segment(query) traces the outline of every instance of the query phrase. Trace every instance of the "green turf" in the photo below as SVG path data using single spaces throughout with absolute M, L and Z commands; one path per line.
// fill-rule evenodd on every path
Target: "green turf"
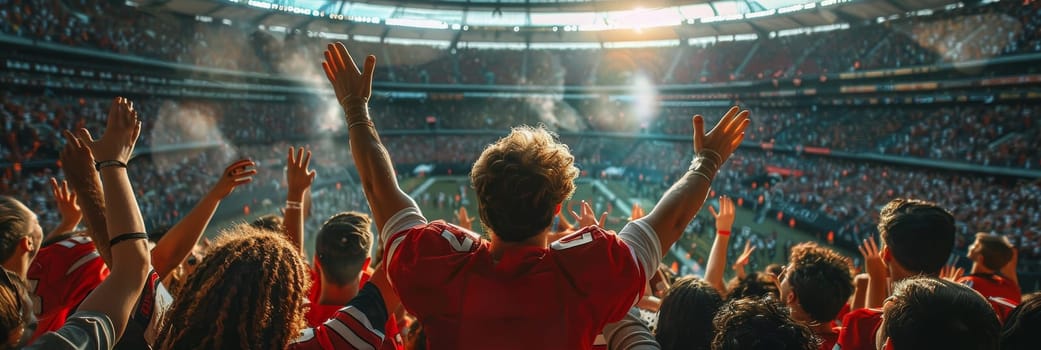
M 431 220 L 442 219 L 455 223 L 457 207 L 465 206 L 469 215 L 474 219 L 473 230 L 483 234 L 483 230 L 480 225 L 474 193 L 469 183 L 469 178 L 464 176 L 434 177 L 434 183 L 423 192 L 430 194 L 429 200 L 424 200 L 424 194 L 420 192 L 416 199 L 427 218 Z M 751 260 L 749 270 L 762 268 L 771 263 L 785 263 L 785 243 L 790 240 L 795 243 L 807 241 L 817 241 L 822 244 L 816 237 L 805 232 L 791 228 L 771 217 L 767 218 L 760 223 L 754 222 L 754 211 L 739 207 L 732 231 L 739 232 L 746 226 L 761 235 L 772 236 L 775 232 L 777 241 L 773 255 L 765 249 L 757 250 Z M 677 244 L 689 252 L 691 259 L 703 264 L 706 259 L 714 239 L 712 232 L 699 235 L 686 233 Z M 569 203 L 578 212 L 578 201 L 589 200 L 599 205 L 598 212 L 606 211 L 606 200 L 602 194 L 597 195 L 590 181 L 579 179 L 575 193 Z M 628 197 L 638 192 L 621 181 L 611 181 L 604 184 L 624 202 L 639 201 L 649 213 L 657 198 L 634 198 Z M 619 231 L 625 223 L 628 211 L 613 207 L 606 228 Z M 459 193 L 460 189 L 465 190 L 467 201 L 456 202 L 455 195 Z M 442 206 L 437 205 L 437 193 L 445 193 L 446 200 Z M 670 264 L 676 259 L 668 253 L 664 263 Z M 707 217 L 711 214 L 704 208 L 698 214 Z M 737 254 L 731 253 L 727 260 L 733 261 Z M 839 251 L 848 256 L 853 252 Z M 417 187 L 421 181 L 414 183 Z M 569 221 L 574 222 L 568 215 Z

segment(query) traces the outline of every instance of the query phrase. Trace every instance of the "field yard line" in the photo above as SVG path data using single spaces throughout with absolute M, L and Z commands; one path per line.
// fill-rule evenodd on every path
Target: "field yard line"
M 631 215 L 631 198 L 629 203 L 623 200 L 616 195 L 605 185 L 599 180 L 593 180 L 592 185 L 606 195 L 614 204 L 618 208 L 617 210 L 624 212 L 627 217 Z M 702 270 L 698 263 L 693 260 L 686 257 L 685 253 L 674 244 L 669 252 L 673 254 L 677 260 L 687 267 L 691 271 L 702 271 Z
M 428 189 L 439 177 L 430 177 L 409 194 L 410 197 L 414 199 L 416 198 Z

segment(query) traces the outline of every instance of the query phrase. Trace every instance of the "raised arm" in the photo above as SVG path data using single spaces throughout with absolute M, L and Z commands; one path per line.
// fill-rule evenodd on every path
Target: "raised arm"
M 372 77 L 376 62 L 375 56 L 370 55 L 366 58 L 363 72 L 359 71 L 352 58 L 343 44 L 339 42 L 328 46 L 323 64 L 323 69 L 335 91 L 336 97 L 345 111 L 351 150 L 364 192 L 371 208 L 376 225 L 383 232 L 388 221 L 394 215 L 405 208 L 418 208 L 414 200 L 401 190 L 398 184 L 390 156 L 380 139 L 372 120 L 369 116 L 367 104 L 371 94 Z
M 658 236 L 661 246 L 662 252 L 666 252 L 679 238 L 690 221 L 701 208 L 707 196 L 712 181 L 722 165 L 740 144 L 744 136 L 744 132 L 750 122 L 748 110 L 741 111 L 736 105 L 730 109 L 710 132 L 704 133 L 704 119 L 699 114 L 693 118 L 694 134 L 693 140 L 695 155 L 688 170 L 663 196 L 657 204 L 643 220 L 652 227 Z
M 726 295 L 726 290 L 724 280 L 724 270 L 729 243 L 732 225 L 735 217 L 735 210 L 733 202 L 728 196 L 721 196 L 719 202 L 720 210 L 717 212 L 713 207 L 709 206 L 709 210 L 715 218 L 715 223 L 717 231 L 706 265 L 705 281 L 715 288 L 722 295 Z
M 305 209 L 304 204 L 309 190 L 317 174 L 315 170 L 308 169 L 312 154 L 310 150 L 301 147 L 298 149 L 290 147 L 287 161 L 286 174 L 288 192 L 284 216 L 284 228 L 287 239 L 302 253 L 305 227 Z
M 75 137 L 66 130 L 66 139 L 70 140 L 60 155 L 63 171 L 72 191 L 77 193 L 77 201 L 84 215 L 84 221 L 87 228 L 87 234 L 92 240 L 96 250 L 107 265 L 112 266 L 112 257 L 109 247 L 109 239 L 103 190 L 100 175 L 95 168 L 94 158 L 87 147 L 80 147 L 68 146 L 73 143 Z
M 744 249 L 741 255 L 735 261 L 732 266 L 732 268 L 735 272 L 737 278 L 742 279 L 746 277 L 746 272 L 745 268 L 748 264 L 750 262 L 750 258 L 752 254 L 757 248 L 750 243 L 752 243 L 751 239 L 746 240 Z
M 59 234 L 69 232 L 74 230 L 81 220 L 84 215 L 77 204 L 77 195 L 75 191 L 70 188 L 68 182 L 64 180 L 59 184 L 56 178 L 51 178 L 52 193 L 55 199 L 58 211 L 61 213 L 62 221 L 42 239 L 46 241 Z
M 188 256 L 203 234 L 222 200 L 228 196 L 237 187 L 251 182 L 253 177 L 257 172 L 255 163 L 247 158 L 235 162 L 226 168 L 214 186 L 196 205 L 193 209 L 163 236 L 151 252 L 152 265 L 161 278 L 165 278 L 171 272 Z
M 888 289 L 889 285 L 888 276 L 881 254 L 875 241 L 874 237 L 864 240 L 859 249 L 865 260 L 865 269 L 869 276 L 868 284 L 865 297 L 865 302 L 864 307 L 869 308 L 881 308 L 886 297 L 888 297 Z
M 67 147 L 75 147 L 80 154 L 93 154 L 98 160 L 104 192 L 110 247 L 112 258 L 109 277 L 87 296 L 81 304 L 78 310 L 99 312 L 107 315 L 112 322 L 116 340 L 121 337 L 134 306 L 140 295 L 150 267 L 143 221 L 127 173 L 126 164 L 131 156 L 141 129 L 141 125 L 131 103 L 123 98 L 117 98 L 110 109 L 107 126 L 103 137 L 95 142 L 86 129 L 81 129 L 77 138 L 66 132 L 70 142 Z

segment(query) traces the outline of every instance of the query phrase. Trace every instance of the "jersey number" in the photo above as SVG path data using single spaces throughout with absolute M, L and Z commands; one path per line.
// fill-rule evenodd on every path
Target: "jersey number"
M 91 238 L 84 236 L 74 236 L 56 243 L 61 246 L 68 248 L 73 248 L 77 245 L 91 243 Z
M 467 234 L 463 237 L 461 239 L 456 236 L 447 230 L 444 230 L 441 236 L 447 240 L 449 244 L 455 251 L 460 252 L 469 252 L 472 248 L 475 242 L 469 234 Z

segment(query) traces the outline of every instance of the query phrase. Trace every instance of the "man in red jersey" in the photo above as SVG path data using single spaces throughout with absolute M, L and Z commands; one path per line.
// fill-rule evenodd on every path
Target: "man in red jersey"
M 662 257 L 682 233 L 705 200 L 713 177 L 740 143 L 749 121 L 747 112 L 733 107 L 707 135 L 702 116 L 694 116 L 694 158 L 690 167 L 647 216 L 630 222 L 617 234 L 591 225 L 551 243 L 547 238 L 562 202 L 572 195 L 579 172 L 568 149 L 544 128 L 517 127 L 507 136 L 485 149 L 474 165 L 470 175 L 479 206 L 479 216 L 491 239 L 487 241 L 471 231 L 438 220 L 429 224 L 413 200 L 399 188 L 391 159 L 381 142 L 367 108 L 376 57 L 368 56 L 360 72 L 344 46 L 339 43 L 329 46 L 322 65 L 346 114 L 351 152 L 385 248 L 388 277 L 404 306 L 422 322 L 430 349 L 589 349 L 606 323 L 620 320 L 637 300 Z
M 1008 314 L 1020 303 L 1021 297 L 1016 270 L 1016 250 L 1008 240 L 1001 236 L 981 232 L 976 234 L 975 242 L 969 247 L 968 256 L 973 262 L 970 275 L 959 278 L 957 282 L 965 284 L 983 295 L 997 312 L 999 318 L 1003 323 Z
M 369 262 L 369 250 L 372 244 L 372 236 L 369 230 L 370 220 L 368 215 L 356 212 L 343 212 L 330 217 L 317 232 L 315 244 L 315 255 L 312 272 L 313 282 L 310 300 L 311 304 L 307 316 L 308 325 L 314 327 L 328 320 L 358 294 L 368 278 L 364 273 Z
M 955 222 L 951 213 L 934 203 L 920 200 L 899 198 L 891 201 L 881 211 L 878 227 L 883 244 L 880 252 L 873 238 L 866 240 L 861 248 L 869 278 L 865 308 L 853 310 L 843 318 L 843 327 L 839 334 L 838 348 L 845 350 L 876 350 L 876 333 L 881 322 L 881 307 L 889 289 L 889 285 L 917 275 L 938 276 L 949 256 L 954 243 L 955 233 Z
M 109 275 L 109 270 L 94 246 L 90 237 L 74 233 L 56 237 L 57 241 L 46 245 L 41 249 L 30 266 L 27 276 L 33 299 L 34 311 L 39 321 L 33 340 L 47 332 L 58 330 L 64 324 L 67 317 L 72 314 L 81 301 Z

